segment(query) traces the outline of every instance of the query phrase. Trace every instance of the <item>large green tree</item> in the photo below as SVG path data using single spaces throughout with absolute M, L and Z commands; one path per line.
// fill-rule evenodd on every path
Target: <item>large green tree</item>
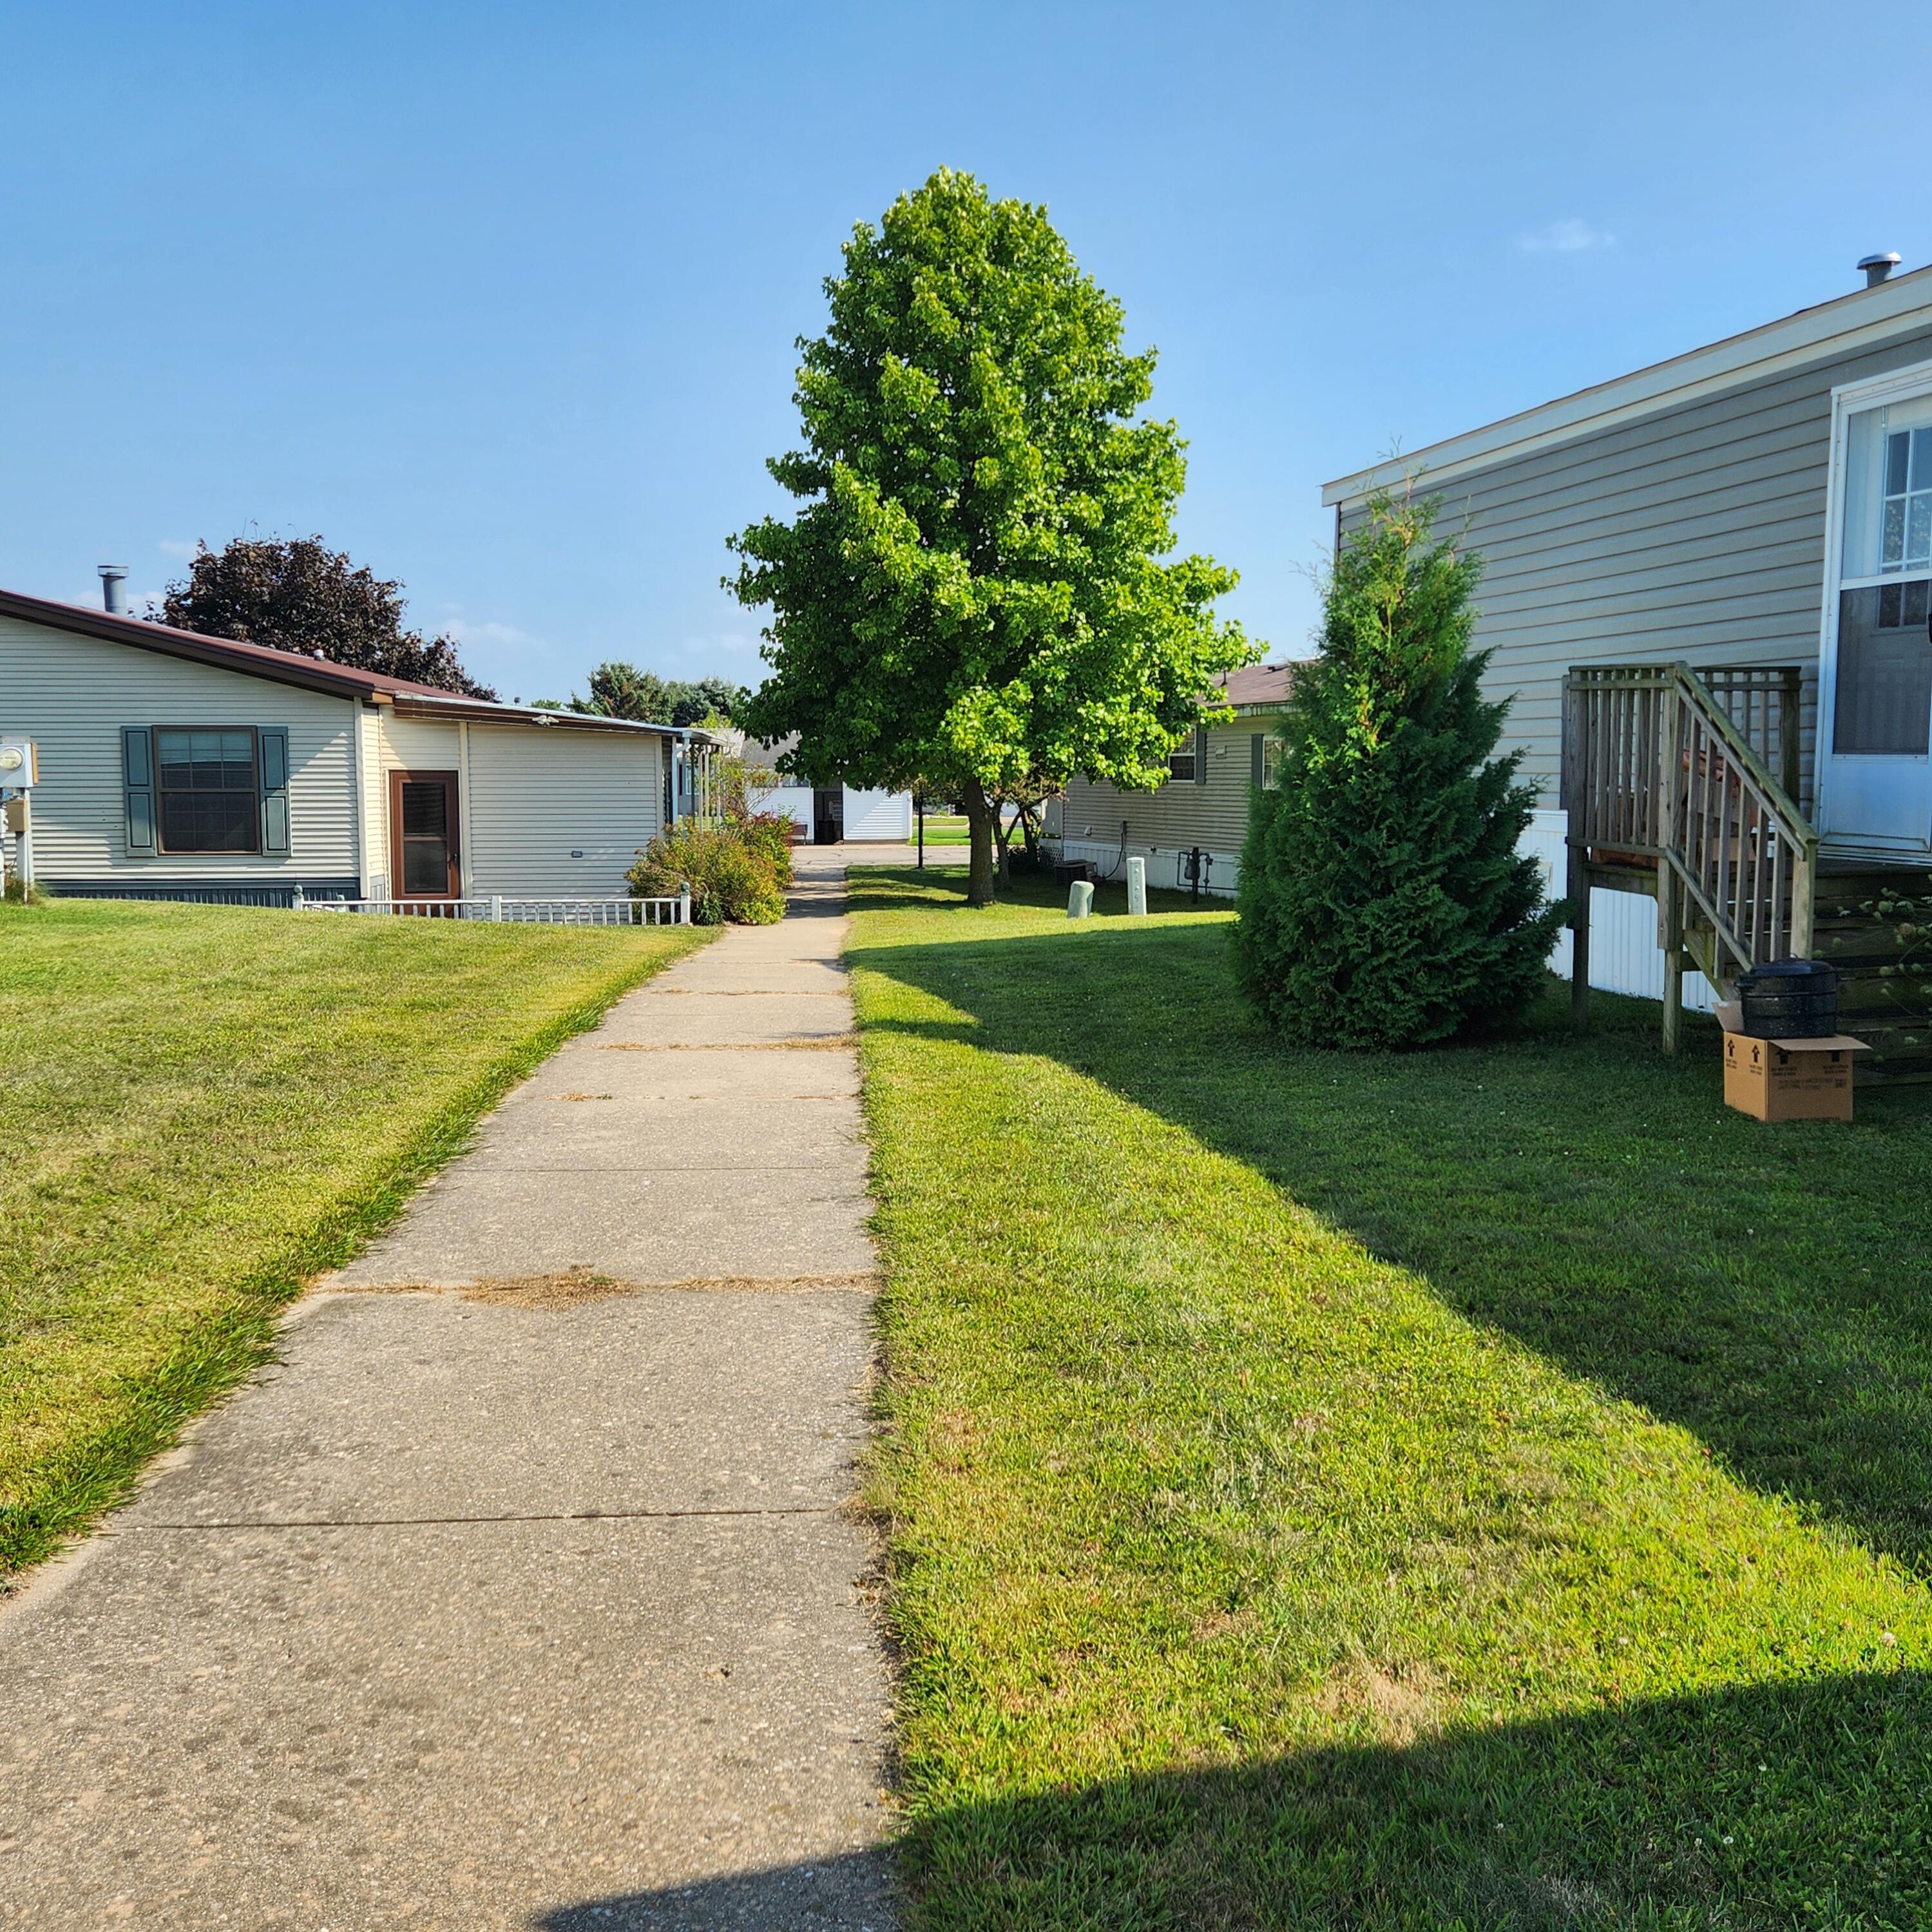
M 404 626 L 405 604 L 400 582 L 377 578 L 316 536 L 291 539 L 236 538 L 218 552 L 200 543 L 185 580 L 166 586 L 160 621 L 207 636 L 253 642 L 468 695 L 494 700 L 496 692 L 471 678 L 460 664 L 455 640 L 446 635 L 428 640 Z
M 1237 949 L 1246 991 L 1270 1022 L 1297 1042 L 1350 1047 L 1413 1046 L 1505 1023 L 1520 1015 L 1542 982 L 1562 911 L 1545 903 L 1538 863 L 1519 849 L 1536 801 L 1534 790 L 1516 779 L 1520 752 L 1494 756 L 1509 706 L 1480 694 L 1488 653 L 1472 648 L 1480 560 L 1471 549 L 1432 535 L 1436 502 L 1381 493 L 1341 548 L 1326 585 L 1321 656 L 1298 672 L 1280 731 L 1284 746 L 1279 788 L 1254 794 L 1238 892 Z
M 590 676 L 588 698 L 572 697 L 566 708 L 580 713 L 683 727 L 702 724 L 714 717 L 736 723 L 751 695 L 746 689 L 716 676 L 692 681 L 665 679 L 624 661 L 611 661 L 599 665 Z
M 1139 416 L 1150 394 L 1154 354 L 1124 351 L 1121 307 L 1082 272 L 1042 207 L 992 198 L 970 176 L 942 170 L 845 244 L 843 274 L 826 280 L 832 320 L 822 338 L 803 340 L 796 394 L 805 446 L 768 466 L 802 506 L 790 520 L 768 517 L 732 539 L 741 566 L 730 586 L 746 606 L 770 608 L 765 655 L 773 670 L 751 704 L 750 728 L 761 738 L 800 735 L 788 766 L 808 782 L 899 786 L 918 778 L 961 799 L 972 828 L 969 897 L 984 904 L 993 894 L 992 799 L 1062 786 L 1076 772 L 1132 789 L 1160 783 L 1171 747 L 1199 721 L 1213 676 L 1252 655 L 1238 628 L 1210 613 L 1234 574 L 1198 555 L 1168 561 L 1185 465 L 1175 424 Z

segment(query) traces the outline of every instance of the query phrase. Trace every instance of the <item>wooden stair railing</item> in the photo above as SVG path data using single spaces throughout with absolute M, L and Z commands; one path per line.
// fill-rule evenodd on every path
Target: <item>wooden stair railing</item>
M 1808 956 L 1812 945 L 1818 836 L 1797 805 L 1802 674 L 1796 667 L 1732 668 L 1700 674 L 1678 663 L 1576 667 L 1564 686 L 1563 803 L 1568 818 L 1568 894 L 1572 903 L 1574 1017 L 1586 1021 L 1588 989 L 1588 892 L 1594 882 L 1625 885 L 1653 874 L 1665 969 L 1664 1029 L 1666 1051 L 1675 1050 L 1681 1030 L 1682 976 L 1687 951 L 1713 983 L 1728 993 L 1740 971 L 1777 958 Z

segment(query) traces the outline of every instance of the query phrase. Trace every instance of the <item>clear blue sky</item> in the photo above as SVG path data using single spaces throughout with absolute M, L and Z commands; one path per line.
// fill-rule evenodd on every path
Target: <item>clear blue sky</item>
M 842 238 L 942 163 L 1047 206 L 1085 266 L 1125 304 L 1131 341 L 1160 347 L 1156 404 L 1192 442 L 1183 538 L 1242 572 L 1229 607 L 1280 656 L 1306 650 L 1324 478 L 1854 287 L 1856 257 L 1874 248 L 1932 259 L 1916 82 L 1932 50 L 1932 20 L 1892 4 L 1035 5 L 338 5 L 0 6 L 0 586 L 91 602 L 98 561 L 128 562 L 135 595 L 158 592 L 196 538 L 314 532 L 408 587 L 415 622 L 458 631 L 472 669 L 515 696 L 562 695 L 602 658 L 756 680 L 757 621 L 719 590 L 725 534 L 778 500 L 761 460 L 790 442 L 793 338 L 818 329 Z

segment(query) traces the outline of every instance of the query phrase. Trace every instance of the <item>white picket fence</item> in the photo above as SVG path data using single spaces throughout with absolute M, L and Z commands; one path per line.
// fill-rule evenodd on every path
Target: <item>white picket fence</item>
M 520 898 L 498 895 L 478 898 L 422 899 L 308 899 L 297 889 L 294 909 L 387 916 L 571 926 L 644 926 L 689 925 L 692 922 L 689 892 L 675 898 Z

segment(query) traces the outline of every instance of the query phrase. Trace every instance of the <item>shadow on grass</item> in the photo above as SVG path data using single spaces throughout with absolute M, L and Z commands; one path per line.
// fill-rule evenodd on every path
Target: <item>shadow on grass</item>
M 1379 1256 L 1417 1270 L 1450 1305 L 1696 1435 L 1744 1481 L 1807 1503 L 1923 1574 L 1932 1573 L 1932 1319 L 1925 1232 L 1932 1226 L 1932 1094 L 1914 1088 L 1862 1094 L 1858 1122 L 1765 1126 L 1722 1107 L 1714 1025 L 1694 1017 L 1684 1054 L 1667 1062 L 1656 1051 L 1654 1005 L 1598 995 L 1596 1030 L 1576 1039 L 1565 1028 L 1568 989 L 1556 983 L 1520 1036 L 1486 1045 L 1400 1055 L 1293 1050 L 1258 1028 L 1233 988 L 1226 921 L 1114 924 L 1033 935 L 862 948 L 854 962 L 942 998 L 965 1018 L 908 1030 L 962 1039 L 985 1051 L 1051 1056 L 1242 1162 Z M 887 881 L 857 908 L 901 901 Z
M 1256 1766 L 1175 1771 L 1022 1796 L 937 1805 L 913 1828 L 903 1849 L 915 1924 L 933 1932 L 1058 1928 L 1521 1928 L 1820 1927 L 1902 1929 L 1932 1923 L 1932 1818 L 1925 1762 L 1932 1679 L 1901 1672 L 1731 1689 L 1470 1733 L 1312 1752 Z M 547 1932 L 591 1932 L 600 1927 L 884 1927 L 883 1872 L 870 1855 L 854 1854 L 676 1888 L 585 1900 L 538 1921 Z

